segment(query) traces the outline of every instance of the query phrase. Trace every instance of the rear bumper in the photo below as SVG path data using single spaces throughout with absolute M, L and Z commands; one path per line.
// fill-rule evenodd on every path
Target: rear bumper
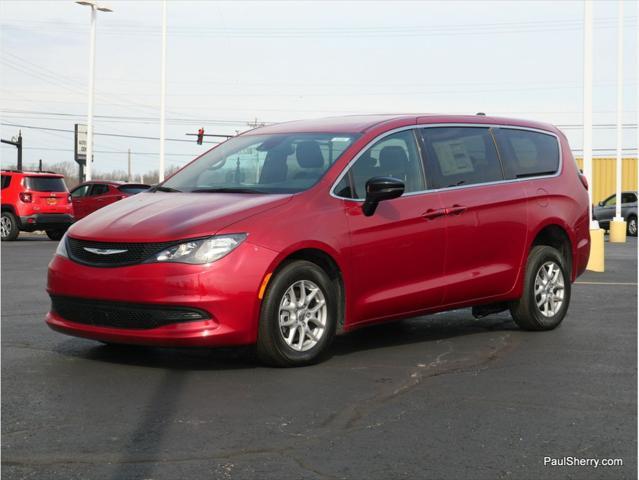
M 266 272 L 276 257 L 276 252 L 245 242 L 228 256 L 209 265 L 193 265 L 173 263 L 153 263 L 111 268 L 86 266 L 55 254 L 49 266 L 47 291 L 53 297 L 69 298 L 90 307 L 86 318 L 80 318 L 76 312 L 53 307 L 45 319 L 52 329 L 71 335 L 108 342 L 168 346 L 220 346 L 252 344 L 256 341 L 260 302 L 258 293 Z M 121 305 L 130 304 L 136 308 L 143 306 L 154 311 L 191 309 L 204 312 L 208 318 L 195 320 L 186 319 L 167 324 L 150 325 L 146 316 L 134 316 L 132 307 L 130 312 L 134 319 L 141 318 L 145 328 L 132 328 L 132 321 L 125 319 L 121 324 L 117 314 L 112 315 L 103 312 L 115 303 L 122 313 Z
M 47 229 L 65 228 L 71 225 L 74 221 L 74 217 L 69 214 L 32 214 L 34 215 L 20 216 L 21 229 L 28 231 Z

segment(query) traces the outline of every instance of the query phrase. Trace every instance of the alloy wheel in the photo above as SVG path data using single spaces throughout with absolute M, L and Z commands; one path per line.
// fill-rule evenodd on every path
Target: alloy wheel
M 10 235 L 12 227 L 12 223 L 10 218 L 7 216 L 2 216 L 0 220 L 0 235 L 2 239 L 6 238 Z
M 309 350 L 319 343 L 326 330 L 327 311 L 326 299 L 321 289 L 313 282 L 309 280 L 301 280 L 296 282 L 287 289 L 281 300 L 279 310 L 279 331 L 288 346 L 297 351 L 303 352 Z
M 561 269 L 558 264 L 553 261 L 546 261 L 539 269 L 535 277 L 534 290 L 535 301 L 540 313 L 546 317 L 551 317 L 557 314 L 563 305 L 564 297 L 564 277 Z
M 628 230 L 629 234 L 634 236 L 635 235 L 637 234 L 637 219 L 633 217 L 633 218 L 630 219 L 628 225 Z

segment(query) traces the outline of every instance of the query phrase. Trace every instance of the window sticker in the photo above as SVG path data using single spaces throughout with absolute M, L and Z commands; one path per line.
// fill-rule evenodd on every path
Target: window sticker
M 455 175 L 474 171 L 473 164 L 462 140 L 454 142 L 433 142 L 433 148 L 435 149 L 442 174 L 446 176 Z

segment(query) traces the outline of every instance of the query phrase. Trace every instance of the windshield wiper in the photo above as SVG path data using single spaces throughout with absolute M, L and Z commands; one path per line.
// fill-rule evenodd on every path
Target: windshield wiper
M 148 191 L 153 192 L 159 191 L 164 192 L 181 192 L 180 190 L 169 187 L 163 186 L 157 186 L 153 187 Z
M 241 193 L 262 194 L 267 192 L 259 190 L 247 188 L 235 187 L 225 187 L 221 188 L 204 188 L 192 190 L 190 193 Z

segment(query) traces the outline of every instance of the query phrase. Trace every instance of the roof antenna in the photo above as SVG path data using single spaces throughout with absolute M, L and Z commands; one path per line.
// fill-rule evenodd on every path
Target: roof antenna
M 481 116 L 485 116 L 487 115 L 483 112 L 477 112 L 476 115 Z

